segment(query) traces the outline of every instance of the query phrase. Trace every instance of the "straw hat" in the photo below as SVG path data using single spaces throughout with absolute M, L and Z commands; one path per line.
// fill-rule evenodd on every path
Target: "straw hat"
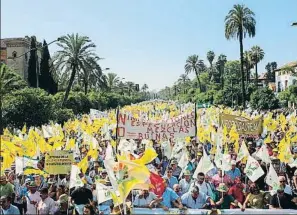
M 178 164 L 177 160 L 172 160 L 171 163 L 171 165 L 175 165 L 176 164 L 177 165 Z
M 191 175 L 192 175 L 190 171 L 189 170 L 185 170 L 184 175 L 184 176 Z
M 68 203 L 68 195 L 66 194 L 62 194 L 59 198 L 57 202 L 60 203 L 58 204 Z
M 224 184 L 226 183 L 220 183 L 217 189 L 217 191 L 222 192 L 228 192 L 228 187 Z

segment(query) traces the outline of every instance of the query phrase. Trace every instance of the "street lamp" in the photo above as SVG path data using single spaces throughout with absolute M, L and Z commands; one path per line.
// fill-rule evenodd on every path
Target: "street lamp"
M 294 22 L 290 25 L 293 26 L 297 26 L 297 22 Z

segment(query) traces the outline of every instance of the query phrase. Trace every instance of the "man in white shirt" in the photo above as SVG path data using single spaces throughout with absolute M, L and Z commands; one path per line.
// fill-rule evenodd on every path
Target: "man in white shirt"
M 158 201 L 157 196 L 152 192 L 150 192 L 146 189 L 144 189 L 140 191 L 140 194 L 136 195 L 135 199 L 133 203 L 134 207 L 152 208 L 156 202 L 156 205 Z
M 181 189 L 181 193 L 183 194 L 189 191 L 190 186 L 193 182 L 193 180 L 191 180 L 191 172 L 188 170 L 187 169 L 184 173 L 184 178 L 181 180 L 180 180 L 179 184 Z
M 201 209 L 206 207 L 206 203 L 210 202 L 210 205 L 214 206 L 215 204 L 211 199 L 211 198 L 202 192 L 200 192 L 198 187 L 193 187 L 190 192 L 188 192 L 182 195 L 181 200 L 183 205 L 189 208 L 194 209 Z
M 197 180 L 193 183 L 191 184 L 191 188 L 198 186 L 197 187 L 199 188 L 200 192 L 207 194 L 205 195 L 212 197 L 213 195 L 214 197 L 213 192 L 210 185 L 206 183 L 205 182 L 205 174 L 201 172 L 197 174 Z
M 37 190 L 37 187 L 34 181 L 31 181 L 28 187 L 29 190 L 27 194 L 26 195 L 27 209 L 26 214 L 37 214 L 37 210 L 36 206 L 41 199 L 40 194 Z
M 57 208 L 56 207 L 55 202 L 52 198 L 48 197 L 48 189 L 46 188 L 42 188 L 40 191 L 40 193 L 41 201 L 39 201 L 37 209 L 39 215 L 52 215 L 56 212 Z

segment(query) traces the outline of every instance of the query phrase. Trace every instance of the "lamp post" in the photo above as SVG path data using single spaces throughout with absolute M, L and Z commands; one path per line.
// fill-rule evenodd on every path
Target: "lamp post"
M 297 26 L 297 22 L 294 22 L 290 25 L 293 26 Z
M 20 55 L 13 58 L 13 60 L 14 60 L 23 56 L 27 54 L 32 51 L 35 51 L 36 55 L 36 58 L 38 59 L 37 50 L 38 49 L 42 50 L 46 47 L 47 47 L 52 44 L 61 40 L 61 38 L 57 38 L 57 39 L 52 41 L 46 45 L 41 47 L 42 48 L 36 48 L 38 47 L 29 50 L 29 51 L 26 52 Z M 37 87 L 39 86 L 38 74 L 39 76 L 38 71 L 38 61 L 39 60 L 37 60 L 36 61 L 36 71 Z

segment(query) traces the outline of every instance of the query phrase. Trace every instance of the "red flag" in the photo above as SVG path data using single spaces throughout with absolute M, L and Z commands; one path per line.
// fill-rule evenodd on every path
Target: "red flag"
M 156 174 L 152 172 L 151 171 L 150 178 L 150 182 L 153 186 L 154 187 L 149 190 L 154 193 L 159 197 L 161 197 L 165 189 L 164 182 L 163 178 Z

